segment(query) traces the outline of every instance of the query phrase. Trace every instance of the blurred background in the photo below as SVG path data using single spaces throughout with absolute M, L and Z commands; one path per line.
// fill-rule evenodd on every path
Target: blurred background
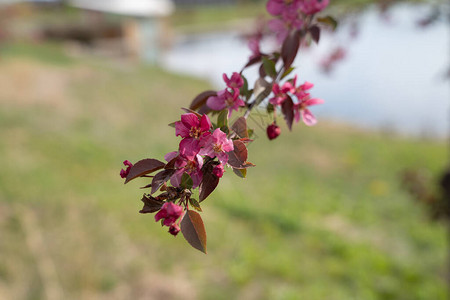
M 257 28 L 257 20 L 269 19 L 263 0 L 30 1 L 0 0 L 0 208 L 0 299 L 448 299 L 447 223 L 429 205 L 440 196 L 439 178 L 448 165 L 449 105 L 449 5 L 444 1 L 333 0 L 323 15 L 331 14 L 340 21 L 336 33 L 323 31 L 319 45 L 303 45 L 296 63 L 299 80 L 314 82 L 313 96 L 326 100 L 324 106 L 312 108 L 320 122 L 310 129 L 298 124 L 290 133 L 284 125 L 280 138 L 269 143 L 264 132 L 269 121 L 255 115 L 249 119 L 257 138 L 249 147 L 249 160 L 256 165 L 244 180 L 227 171 L 218 188 L 202 205 L 208 240 L 208 255 L 192 249 L 180 235 L 175 238 L 153 221 L 153 215 L 140 215 L 143 179 L 124 185 L 119 175 L 124 159 L 163 158 L 164 154 L 177 148 L 179 140 L 170 126 L 197 94 L 207 89 L 223 89 L 222 74 L 240 70 L 251 54 L 244 37 Z M 256 79 L 256 70 L 250 69 L 244 74 L 250 81 Z M 272 49 L 274 40 L 263 41 L 263 49 Z

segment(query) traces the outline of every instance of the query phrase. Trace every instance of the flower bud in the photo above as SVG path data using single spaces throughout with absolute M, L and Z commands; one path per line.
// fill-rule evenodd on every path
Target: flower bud
M 172 224 L 174 225 L 171 225 L 169 229 L 169 233 L 173 235 L 174 236 L 176 236 L 180 231 L 180 229 L 178 225 L 176 224 Z
M 215 166 L 212 172 L 213 172 L 213 174 L 219 178 L 221 178 L 222 177 L 224 172 L 224 168 L 222 164 L 218 164 L 220 165 Z
M 280 127 L 276 125 L 275 121 L 274 123 L 270 124 L 267 128 L 267 135 L 270 140 L 272 140 L 276 138 L 280 135 L 281 131 Z

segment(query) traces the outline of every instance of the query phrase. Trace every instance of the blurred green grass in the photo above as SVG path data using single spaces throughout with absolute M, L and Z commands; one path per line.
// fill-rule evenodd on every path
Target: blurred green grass
M 181 236 L 174 238 L 154 222 L 153 215 L 139 215 L 142 180 L 125 185 L 118 175 L 123 159 L 134 161 L 149 157 L 162 159 L 165 153 L 176 149 L 178 141 L 168 124 L 180 117 L 181 111 L 198 92 L 211 87 L 203 81 L 172 74 L 157 68 L 86 58 L 68 58 L 57 46 L 17 44 L 3 47 L 0 53 L 0 159 L 3 171 L 0 176 L 0 299 L 46 299 L 51 292 L 66 299 L 389 299 L 446 299 L 445 271 L 446 251 L 445 229 L 442 225 L 429 222 L 424 209 L 410 199 L 400 186 L 399 173 L 406 168 L 425 168 L 437 176 L 446 159 L 445 142 L 405 138 L 363 131 L 348 125 L 322 122 L 312 128 L 297 126 L 290 134 L 284 126 L 282 134 L 276 141 L 268 142 L 259 126 L 259 118 L 255 115 L 250 122 L 256 129 L 257 139 L 249 148 L 249 160 L 257 165 L 243 181 L 228 170 L 217 189 L 203 205 L 203 215 L 208 235 L 208 256 L 192 249 Z

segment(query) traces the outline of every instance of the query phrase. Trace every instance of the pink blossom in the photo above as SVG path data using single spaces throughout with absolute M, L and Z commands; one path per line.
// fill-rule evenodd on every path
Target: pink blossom
M 262 40 L 258 37 L 251 37 L 248 41 L 248 46 L 252 53 L 249 59 L 251 59 L 250 60 L 258 57 L 261 56 L 260 47 L 260 40 Z
M 170 179 L 170 183 L 175 187 L 180 187 L 182 175 L 186 172 L 189 176 L 190 175 L 193 181 L 193 188 L 195 188 L 201 183 L 203 175 L 201 169 L 203 165 L 203 159 L 200 155 L 196 155 L 192 158 L 188 158 L 175 151 L 176 152 L 170 152 L 165 155 L 165 159 L 170 162 L 172 159 L 177 158 L 175 162 L 174 166 L 176 170 Z
M 276 16 L 281 14 L 285 11 L 292 11 L 292 10 L 296 11 L 300 6 L 300 0 L 269 0 L 267 3 L 266 8 L 268 12 L 272 15 Z
M 276 138 L 280 135 L 281 131 L 280 127 L 276 125 L 275 121 L 274 123 L 270 124 L 267 128 L 267 135 L 270 141 Z
M 120 174 L 121 178 L 125 178 L 127 177 L 129 173 L 131 168 L 133 165 L 130 161 L 126 160 L 122 163 L 126 166 L 127 166 L 126 170 L 122 169 L 121 168 Z
M 155 215 L 155 220 L 157 223 L 160 219 L 164 219 L 163 224 L 163 225 L 167 226 L 171 226 L 182 216 L 183 212 L 183 208 L 179 205 L 177 205 L 172 202 L 165 202 L 159 212 Z
M 298 14 L 288 13 L 283 14 L 281 19 L 273 19 L 268 22 L 268 26 L 271 31 L 275 33 L 278 43 L 282 44 L 286 38 L 289 34 L 291 30 L 297 30 L 302 28 L 303 24 L 303 20 L 299 18 Z
M 220 178 L 223 176 L 224 172 L 224 168 L 222 164 L 219 164 L 214 167 L 213 171 L 212 171 L 214 175 Z
M 211 122 L 207 115 L 203 115 L 199 120 L 198 116 L 192 113 L 188 113 L 181 116 L 181 121 L 175 122 L 176 136 L 180 136 L 184 138 L 179 145 L 179 150 L 182 155 L 188 158 L 192 158 L 199 152 L 200 148 L 199 143 L 201 138 L 202 138 L 206 135 L 210 135 L 209 131 L 211 127 Z
M 294 104 L 294 107 L 295 121 L 299 123 L 300 117 L 300 115 L 304 123 L 308 126 L 312 126 L 316 124 L 317 122 L 316 118 L 314 116 L 308 108 L 309 106 L 316 105 L 324 103 L 325 102 L 321 99 L 314 98 L 310 100 L 308 96 L 306 99 L 302 100 L 298 103 Z
M 223 77 L 223 79 L 228 87 L 233 89 L 233 90 L 237 89 L 239 94 L 239 89 L 243 86 L 244 82 L 243 78 L 242 77 L 239 73 L 235 72 L 234 71 L 230 79 L 224 72 Z
M 293 94 L 300 100 L 306 97 L 309 97 L 309 93 L 306 92 L 314 86 L 312 83 L 305 81 L 305 83 L 296 87 L 297 83 L 297 76 L 295 76 L 292 82 L 291 88 L 290 92 Z
M 214 110 L 219 111 L 228 108 L 229 114 L 228 112 L 228 117 L 230 117 L 233 110 L 238 111 L 240 106 L 245 106 L 244 100 L 240 99 L 239 94 L 235 89 L 233 93 L 231 93 L 227 89 L 219 91 L 216 96 L 209 97 L 207 100 L 208 107 Z
M 173 235 L 174 236 L 176 236 L 180 231 L 180 226 L 179 228 L 178 224 L 172 224 L 169 229 L 169 233 Z
M 300 3 L 300 10 L 307 15 L 311 15 L 317 13 L 321 11 L 327 7 L 329 3 L 329 0 L 302 0 Z
M 232 140 L 227 138 L 227 135 L 218 128 L 208 138 L 204 140 L 204 144 L 203 148 L 199 152 L 200 155 L 206 155 L 212 158 L 217 157 L 222 164 L 226 164 L 228 161 L 228 157 L 227 152 L 234 151 L 234 146 Z
M 270 99 L 269 98 L 269 102 L 275 106 L 280 105 L 287 99 L 287 92 L 291 91 L 292 87 L 291 83 L 287 82 L 286 81 L 280 89 L 280 86 L 276 83 L 272 86 L 272 91 L 274 95 L 275 96 Z

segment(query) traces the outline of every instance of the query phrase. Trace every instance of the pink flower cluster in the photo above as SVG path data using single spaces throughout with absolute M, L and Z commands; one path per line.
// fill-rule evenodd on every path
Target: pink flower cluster
M 218 128 L 213 131 L 211 122 L 207 114 L 200 117 L 193 113 L 182 114 L 180 121 L 175 122 L 176 136 L 182 136 L 178 151 L 170 152 L 165 155 L 165 159 L 169 162 L 175 159 L 174 166 L 176 170 L 170 179 L 170 183 L 175 187 L 179 187 L 184 173 L 187 173 L 192 179 L 194 188 L 199 186 L 203 178 L 202 169 L 204 160 L 203 155 L 212 158 L 218 157 L 220 164 L 214 168 L 213 173 L 220 178 L 223 174 L 223 164 L 228 163 L 228 152 L 233 151 L 234 148 L 232 140 L 227 138 L 227 135 Z
M 165 202 L 162 207 L 159 211 L 155 216 L 155 221 L 157 222 L 162 219 L 163 219 L 163 225 L 169 227 L 169 231 L 172 235 L 176 236 L 180 230 L 179 225 L 179 224 L 175 222 L 183 215 L 183 208 L 179 205 L 177 205 L 171 202 Z
M 278 17 L 278 18 L 269 21 L 268 26 L 276 35 L 278 42 L 282 43 L 288 35 L 291 30 L 297 30 L 302 28 L 304 24 L 304 17 L 307 15 L 312 15 L 323 10 L 329 4 L 329 0 L 268 0 L 266 7 L 267 11 L 272 15 Z
M 245 106 L 244 101 L 239 97 L 240 89 L 243 85 L 244 81 L 242 77 L 238 72 L 234 72 L 230 79 L 224 72 L 223 78 L 227 86 L 224 90 L 219 91 L 216 96 L 209 97 L 207 100 L 207 106 L 213 110 L 220 111 L 226 108 L 229 110 L 228 117 L 230 117 L 233 110 L 238 111 L 239 107 Z
M 280 106 L 290 97 L 290 94 L 296 97 L 297 99 L 293 106 L 295 121 L 299 123 L 300 117 L 306 125 L 311 126 L 317 123 L 317 120 L 308 108 L 310 106 L 324 103 L 322 99 L 315 98 L 311 98 L 309 92 L 306 92 L 313 87 L 313 83 L 306 82 L 301 85 L 297 86 L 297 76 L 295 76 L 293 80 L 285 82 L 281 87 L 276 83 L 273 86 L 272 91 L 274 95 L 269 101 L 275 107 Z

